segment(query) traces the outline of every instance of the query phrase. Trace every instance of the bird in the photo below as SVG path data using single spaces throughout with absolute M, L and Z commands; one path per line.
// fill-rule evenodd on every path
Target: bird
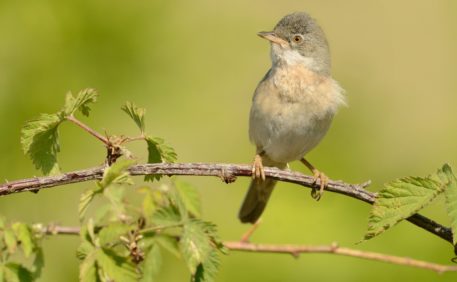
M 256 223 L 263 212 L 277 181 L 265 177 L 264 166 L 287 169 L 289 162 L 299 160 L 312 172 L 315 186 L 312 190 L 311 194 L 314 199 L 319 200 L 328 182 L 328 177 L 305 159 L 305 155 L 320 142 L 328 130 L 339 107 L 346 104 L 344 89 L 331 77 L 331 61 L 328 43 L 325 35 L 322 29 L 314 19 L 306 12 L 296 12 L 284 16 L 276 25 L 272 31 L 257 33 L 260 37 L 269 41 L 271 46 L 271 67 L 255 89 L 249 116 L 249 138 L 256 147 L 256 153 L 252 167 L 252 179 L 246 195 L 240 209 L 238 216 L 242 223 Z

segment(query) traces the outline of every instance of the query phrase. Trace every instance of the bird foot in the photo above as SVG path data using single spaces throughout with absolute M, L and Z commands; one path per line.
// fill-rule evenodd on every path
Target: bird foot
M 257 154 L 254 159 L 254 162 L 252 168 L 252 178 L 255 179 L 264 181 L 266 179 L 263 165 L 261 156 L 258 154 Z
M 324 173 L 319 171 L 316 169 L 315 169 L 311 172 L 313 172 L 313 176 L 314 184 L 317 185 L 317 181 L 319 180 L 319 189 L 316 188 L 318 187 L 313 187 L 311 193 L 312 198 L 316 200 L 317 201 L 319 201 L 323 194 L 324 190 L 324 189 L 328 184 L 328 178 Z

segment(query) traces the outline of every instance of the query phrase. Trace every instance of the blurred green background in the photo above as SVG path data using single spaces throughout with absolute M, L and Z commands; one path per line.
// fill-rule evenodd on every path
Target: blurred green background
M 14 1 L 0 0 L 0 179 L 11 180 L 39 175 L 20 149 L 19 132 L 24 122 L 42 112 L 54 112 L 62 105 L 65 92 L 95 87 L 102 94 L 89 119 L 82 119 L 100 132 L 135 134 L 134 125 L 119 108 L 127 99 L 147 108 L 147 127 L 152 134 L 166 139 L 177 150 L 180 162 L 211 162 L 250 163 L 255 149 L 248 141 L 247 123 L 251 97 L 257 83 L 270 66 L 268 44 L 256 36 L 256 32 L 271 29 L 282 16 L 293 11 L 308 11 L 323 26 L 331 45 L 334 76 L 347 91 L 349 106 L 340 111 L 327 137 L 309 156 L 309 160 L 332 178 L 351 182 L 374 181 L 371 190 L 378 190 L 383 183 L 398 177 L 429 174 L 447 161 L 457 169 L 457 80 L 457 3 L 453 1 L 366 1 L 358 0 L 336 1 L 215 1 L 205 0 L 183 1 L 132 1 L 110 0 L 72 1 Z M 368 242 L 355 246 L 366 230 L 369 205 L 328 192 L 319 203 L 311 199 L 308 189 L 282 183 L 277 188 L 263 217 L 263 223 L 251 239 L 260 243 L 326 244 L 336 241 L 341 245 L 448 264 L 453 254 L 450 244 L 406 222 Z M 456 281 L 456 274 L 438 275 L 428 271 L 345 257 L 311 254 L 294 259 L 290 256 L 232 252 L 223 258 L 217 281 L 448 281 Z M 41 191 L 37 194 L 25 193 L 0 198 L 0 213 L 11 219 L 33 222 L 54 222 L 65 225 L 76 225 L 79 194 L 93 183 L 84 183 Z M 237 222 L 237 212 L 250 179 L 242 178 L 229 186 L 214 178 L 184 178 L 199 187 L 203 203 L 204 218 L 217 223 L 223 240 L 238 240 L 248 227 Z M 100 165 L 103 161 L 105 150 L 95 139 L 66 123 L 61 129 L 61 167 L 66 171 Z M 41 281 L 78 281 L 78 262 L 75 256 L 78 238 L 62 236 L 48 239 L 44 242 L 46 265 Z M 183 262 L 167 256 L 159 281 L 188 281 L 188 274 Z M 444 224 L 449 225 L 441 200 L 422 212 Z M 138 146 L 135 151 L 145 161 L 144 147 Z M 294 162 L 292 169 L 306 171 L 302 165 Z

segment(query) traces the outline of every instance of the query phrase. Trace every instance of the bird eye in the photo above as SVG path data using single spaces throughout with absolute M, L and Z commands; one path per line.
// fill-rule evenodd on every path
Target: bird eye
M 297 43 L 301 43 L 303 41 L 303 37 L 302 36 L 297 34 L 298 35 L 294 35 L 292 39 L 293 39 L 293 42 Z

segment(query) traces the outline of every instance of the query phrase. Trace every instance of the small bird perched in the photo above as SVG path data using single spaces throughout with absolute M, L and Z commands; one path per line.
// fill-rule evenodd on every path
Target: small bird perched
M 250 139 L 257 147 L 252 172 L 253 178 L 239 213 L 239 219 L 244 223 L 255 223 L 261 215 L 272 192 L 276 181 L 271 179 L 266 179 L 263 166 L 274 166 L 282 169 L 287 167 L 287 163 L 298 159 L 309 168 L 313 174 L 315 182 L 319 181 L 320 189 L 312 189 L 312 197 L 318 200 L 328 182 L 328 178 L 308 162 L 304 156 L 319 143 L 326 133 L 339 106 L 345 104 L 344 91 L 331 76 L 331 64 L 328 43 L 322 30 L 315 20 L 306 13 L 298 12 L 283 17 L 271 32 L 259 32 L 259 36 L 270 41 L 272 66 L 255 90 L 250 111 L 249 130 Z

